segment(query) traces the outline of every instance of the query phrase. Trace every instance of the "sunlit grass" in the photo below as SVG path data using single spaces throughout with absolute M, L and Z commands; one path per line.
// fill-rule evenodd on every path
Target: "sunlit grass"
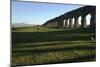
M 26 28 L 19 28 L 12 31 L 12 65 L 22 65 L 39 64 L 47 64 L 54 63 L 73 62 L 90 61 L 95 61 L 95 57 L 96 51 L 95 52 L 96 45 L 95 36 L 95 32 L 82 31 L 82 32 L 78 30 L 68 30 L 64 29 L 48 28 L 44 28 L 44 27 L 39 30 L 38 31 L 36 27 L 30 27 Z M 91 40 L 91 37 L 95 38 L 93 39 L 95 40 Z
M 22 56 L 24 55 L 13 57 L 12 60 L 13 64 L 14 64 L 17 65 L 15 64 L 21 65 L 34 64 L 39 64 L 50 63 L 63 62 L 67 62 L 72 59 L 80 58 L 81 57 L 95 55 L 95 50 L 90 51 L 92 50 L 72 50 L 74 51 L 71 50 L 69 51 L 57 51 L 59 52 L 55 51 L 56 52 L 51 52 L 40 54 L 34 54 L 36 55 L 32 54 L 26 55 Z M 70 61 L 73 62 L 75 61 Z

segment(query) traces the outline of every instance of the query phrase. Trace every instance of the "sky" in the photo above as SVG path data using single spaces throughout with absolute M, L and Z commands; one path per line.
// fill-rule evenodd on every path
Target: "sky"
M 12 1 L 12 9 L 11 7 L 12 13 L 11 11 L 12 15 L 11 13 L 12 17 L 12 23 L 23 23 L 32 24 L 36 24 L 40 25 L 45 23 L 47 21 L 63 14 L 70 11 L 84 6 L 80 5 L 76 5 L 68 4 L 61 4 L 47 3 L 32 2 L 26 2 L 16 1 Z

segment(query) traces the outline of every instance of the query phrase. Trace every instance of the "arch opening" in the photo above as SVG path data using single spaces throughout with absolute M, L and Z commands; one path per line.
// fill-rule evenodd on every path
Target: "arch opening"
M 87 14 L 86 17 L 86 24 L 88 28 L 90 24 L 91 14 Z
M 68 26 L 69 28 L 69 23 L 70 25 L 69 20 L 68 18 L 67 23 L 68 21 Z
M 67 26 L 65 25 L 66 23 L 66 19 L 64 19 L 63 22 L 63 27 Z
M 80 16 L 78 17 L 79 27 L 81 26 L 81 21 L 82 17 Z
M 72 21 L 72 27 L 74 27 L 75 22 L 75 18 L 73 16 Z

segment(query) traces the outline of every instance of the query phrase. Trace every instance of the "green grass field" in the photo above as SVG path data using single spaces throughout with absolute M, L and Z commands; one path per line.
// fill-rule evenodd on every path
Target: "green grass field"
M 65 63 L 80 62 L 95 61 L 96 59 L 96 49 L 95 51 L 96 45 L 95 36 L 95 32 L 88 29 L 61 29 L 51 28 L 47 28 L 43 27 L 38 30 L 37 29 L 36 27 L 28 27 L 24 28 L 18 28 L 12 29 L 12 65 L 32 65 L 43 64 L 60 63 Z M 95 39 L 91 40 L 91 38 L 92 37 Z

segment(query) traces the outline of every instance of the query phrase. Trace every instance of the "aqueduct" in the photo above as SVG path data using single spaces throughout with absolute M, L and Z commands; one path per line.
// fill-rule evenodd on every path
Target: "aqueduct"
M 54 26 L 52 27 L 65 28 L 79 28 L 77 27 L 83 28 L 87 27 L 86 23 L 87 25 L 86 18 L 86 17 L 89 13 L 91 15 L 90 22 L 89 28 L 90 27 L 91 28 L 95 27 L 96 21 L 96 6 L 83 6 L 85 7 L 81 7 L 75 10 L 73 10 L 62 15 L 58 17 L 52 19 L 46 22 L 44 25 L 50 27 L 49 25 L 51 25 L 51 27 Z M 79 25 L 79 21 L 78 20 L 81 15 L 81 25 Z M 55 22 L 56 25 L 54 25 Z M 73 20 L 74 17 L 74 22 Z

